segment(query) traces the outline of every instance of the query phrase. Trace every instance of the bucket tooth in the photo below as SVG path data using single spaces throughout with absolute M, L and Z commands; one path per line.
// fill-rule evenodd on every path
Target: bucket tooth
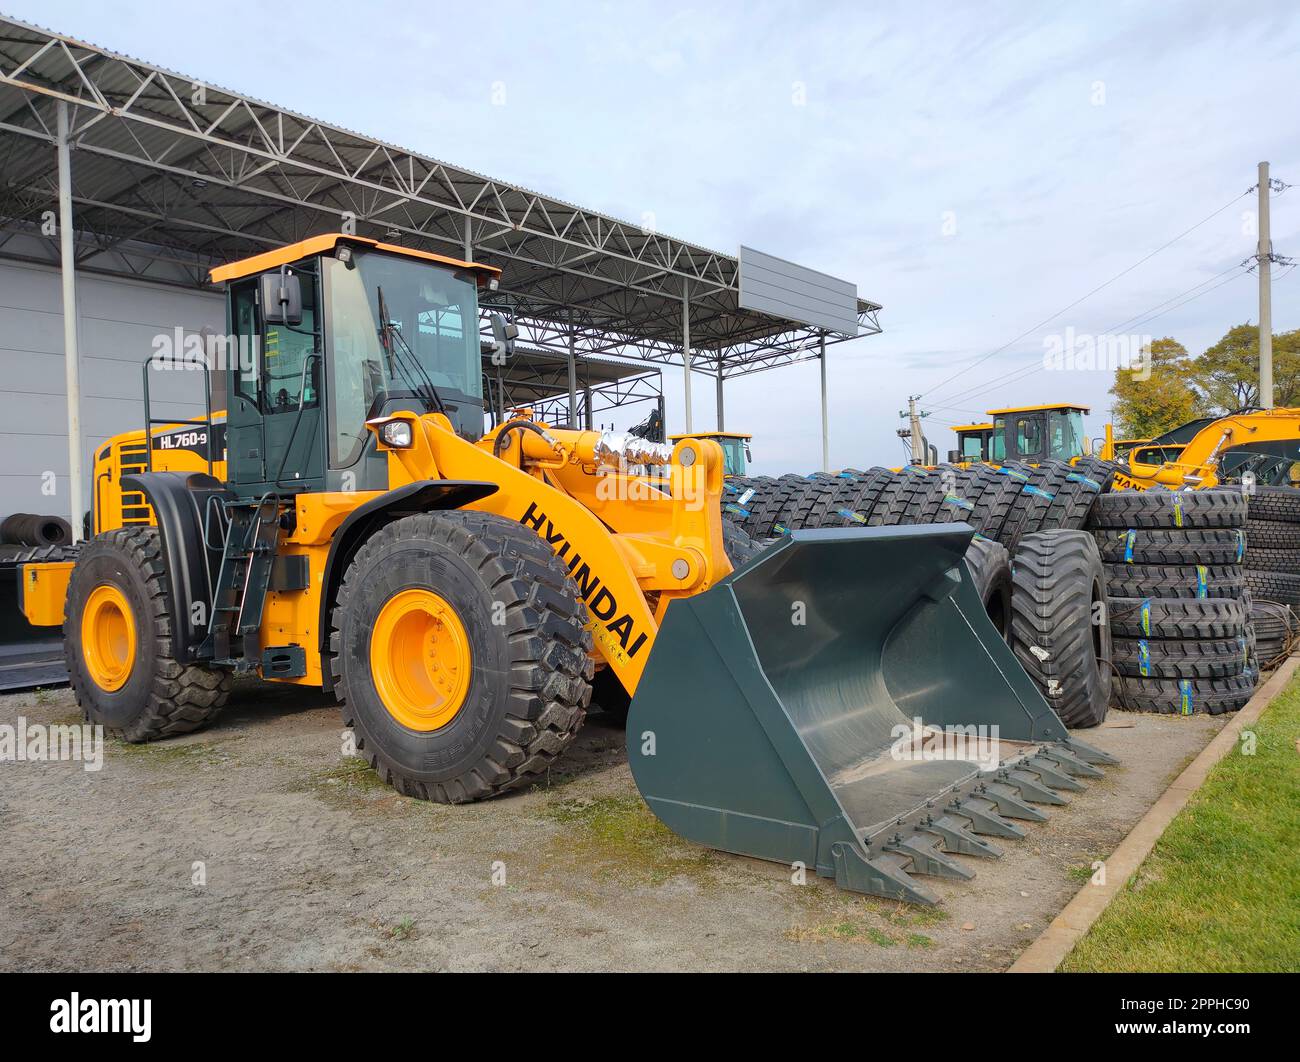
M 912 865 L 910 859 L 902 854 L 885 852 L 873 858 L 867 858 L 854 846 L 840 842 L 831 848 L 836 882 L 841 888 L 876 896 L 931 906 L 937 905 L 940 901 L 938 896 L 911 877 L 906 868 Z
M 979 787 L 976 791 L 978 795 L 988 800 L 995 805 L 999 814 L 1005 817 L 1037 822 L 1047 821 L 1047 816 L 1031 807 L 1021 799 L 1008 784 L 990 783 Z
M 1086 787 L 1072 778 L 1059 765 L 1042 755 L 1034 755 L 1025 762 L 1026 767 L 1039 775 L 1043 782 L 1054 788 L 1069 791 L 1084 791 Z
M 977 834 L 1013 839 L 1023 839 L 1026 835 L 1024 831 L 998 814 L 993 803 L 983 797 L 974 797 L 954 802 L 949 813 L 969 819 L 971 831 Z
M 1068 773 L 1076 777 L 1089 778 L 1099 778 L 1104 777 L 1104 772 L 1076 757 L 1062 746 L 1046 746 L 1042 751 L 1042 755 L 1057 763 Z
M 976 832 L 966 820 L 968 816 L 964 808 L 952 809 L 953 813 L 944 815 L 937 819 L 927 818 L 917 825 L 917 829 L 938 836 L 943 842 L 945 851 L 982 858 L 999 858 L 1002 854 L 1000 849 L 977 836 Z
M 1007 773 L 1007 783 L 1016 786 L 1025 800 L 1034 803 L 1039 803 L 1053 805 L 1067 805 L 1070 801 L 1043 784 L 1038 777 L 1025 770 L 1012 770 Z
M 1085 743 L 1071 736 L 1059 743 L 1078 758 L 1092 764 L 1109 765 L 1117 765 L 1121 763 L 1119 759 L 1095 747 Z
M 971 880 L 975 875 L 946 857 L 938 850 L 938 838 L 925 838 L 915 834 L 906 838 L 896 834 L 884 846 L 885 852 L 905 855 L 911 859 L 913 872 L 926 875 L 964 880 Z

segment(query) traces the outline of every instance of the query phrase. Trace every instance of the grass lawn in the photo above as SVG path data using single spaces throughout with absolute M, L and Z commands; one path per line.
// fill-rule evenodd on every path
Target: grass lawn
M 1206 782 L 1173 821 L 1137 873 L 1061 965 L 1062 971 L 1300 971 L 1300 745 L 1300 680 L 1295 679 L 1247 732 L 1256 734 L 1255 755 L 1245 755 L 1242 741 L 1213 769 Z

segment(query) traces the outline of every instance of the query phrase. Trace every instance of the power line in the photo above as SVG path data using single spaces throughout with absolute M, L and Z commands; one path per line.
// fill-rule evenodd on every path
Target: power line
M 1247 190 L 1143 257 L 1133 264 L 1112 277 L 995 350 L 978 358 L 924 393 L 930 394 L 945 387 L 955 379 L 1034 333 L 1060 316 L 1118 280 L 1234 205 L 1241 198 L 1251 193 Z
M 1164 302 L 1151 309 L 1159 312 L 1146 311 L 1120 326 L 1105 330 L 1101 334 L 1110 334 L 1118 331 L 1120 327 L 1143 325 L 1179 308 L 1240 277 L 1250 275 L 1250 270 L 1237 266 L 1233 275 L 1224 280 L 1164 309 L 1158 309 Z M 1039 364 L 1023 367 L 1003 375 L 959 396 L 963 398 L 975 398 L 995 388 L 1017 382 L 1046 369 L 1048 367 L 1040 362 Z M 1194 287 L 1187 291 L 1195 291 Z

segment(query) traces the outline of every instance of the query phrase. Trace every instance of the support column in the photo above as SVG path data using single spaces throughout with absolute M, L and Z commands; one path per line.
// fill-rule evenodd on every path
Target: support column
M 75 274 L 75 255 L 70 164 L 68 104 L 60 99 L 57 104 L 57 145 L 58 199 L 66 387 L 70 494 L 70 521 L 74 543 L 82 538 L 83 516 L 83 447 L 80 412 L 78 325 Z
M 569 390 L 568 423 L 569 429 L 577 429 L 578 425 L 577 404 L 576 338 L 572 325 L 572 314 L 570 311 L 570 326 L 568 348 L 568 386 Z
M 467 262 L 473 262 L 472 232 L 471 228 L 472 220 L 468 215 L 463 219 L 463 260 Z
M 826 342 L 824 334 L 819 342 L 820 387 L 821 409 L 822 447 L 822 470 L 827 473 L 831 472 L 829 457 L 828 399 L 827 394 Z
M 682 300 L 683 332 L 684 405 L 685 432 L 689 433 L 693 430 L 691 380 L 691 347 L 690 322 L 689 284 L 684 282 Z
M 724 385 L 724 377 L 720 366 L 716 378 L 717 431 L 725 431 Z
M 584 414 L 584 426 L 587 431 L 593 430 L 592 392 L 589 385 L 584 388 L 585 407 Z

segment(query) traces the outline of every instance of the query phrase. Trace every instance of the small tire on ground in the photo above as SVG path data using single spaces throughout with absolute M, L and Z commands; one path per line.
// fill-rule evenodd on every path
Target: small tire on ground
M 1248 496 L 1248 510 L 1251 519 L 1268 520 L 1292 523 L 1300 523 L 1300 489 L 1283 486 L 1255 486 Z
M 1300 606 L 1300 575 L 1273 571 L 1259 571 L 1248 569 L 1244 573 L 1245 586 L 1249 589 L 1254 598 L 1259 601 L 1270 601 L 1292 606 Z
M 1124 563 L 1138 565 L 1227 565 L 1241 563 L 1245 547 L 1245 533 L 1241 528 L 1178 530 L 1140 528 L 1136 529 L 1099 529 L 1093 532 L 1104 563 Z
M 1256 547 L 1248 545 L 1243 562 L 1250 569 L 1257 571 L 1278 572 L 1296 575 L 1300 574 L 1300 549 L 1285 549 Z
M 1108 607 L 1112 636 L 1116 638 L 1138 638 L 1217 639 L 1245 637 L 1250 615 L 1249 606 L 1243 601 L 1227 598 L 1151 598 L 1143 599 L 1118 597 L 1111 595 Z
M 1177 566 L 1114 564 L 1103 564 L 1106 577 L 1108 595 L 1112 597 L 1133 598 L 1239 598 L 1246 586 L 1246 577 L 1240 565 L 1185 565 Z
M 1114 492 L 1099 496 L 1094 503 L 1089 524 L 1096 528 L 1236 528 L 1245 525 L 1247 510 L 1247 498 L 1239 489 L 1208 489 L 1193 491 L 1130 491 Z
M 1256 677 L 1253 673 L 1245 672 L 1228 678 L 1214 679 L 1169 679 L 1118 677 L 1115 683 L 1116 706 L 1125 710 L 1164 714 L 1192 715 L 1202 713 L 1216 715 L 1239 710 L 1247 703 L 1254 692 Z
M 1106 594 L 1102 568 L 1095 541 L 1087 532 L 1055 530 L 1024 535 L 1014 556 L 1012 598 L 1011 647 L 1024 668 L 1067 727 L 1098 726 L 1105 718 L 1112 685 L 1110 632 L 1105 621 Z
M 1244 634 L 1236 637 L 1216 640 L 1185 640 L 1153 637 L 1145 639 L 1113 638 L 1113 658 L 1116 670 L 1123 676 L 1187 679 L 1225 678 L 1241 674 L 1247 667 L 1247 640 Z
M 535 533 L 516 523 L 492 514 L 451 510 L 404 517 L 381 528 L 360 548 L 346 571 L 333 614 L 330 663 L 346 726 L 355 728 L 358 748 L 382 779 L 409 797 L 457 804 L 487 798 L 521 786 L 547 770 L 574 739 L 584 720 L 593 677 L 592 636 L 585 628 L 586 608 L 564 565 Z M 407 589 L 431 589 L 449 605 L 469 637 L 472 668 L 469 688 L 455 716 L 435 730 L 423 731 L 403 726 L 385 706 L 371 674 L 370 635 L 383 605 Z
M 1300 524 L 1251 519 L 1246 522 L 1247 546 L 1247 556 L 1253 548 L 1285 549 L 1300 550 Z
M 86 719 L 128 742 L 137 743 L 193 732 L 212 721 L 228 697 L 232 676 L 228 671 L 176 660 L 172 637 L 178 619 L 171 615 L 171 586 L 158 530 L 152 526 L 111 530 L 82 544 L 67 589 L 64 629 L 65 654 L 72 688 Z M 129 674 L 121 687 L 111 691 L 100 687 L 91 676 L 82 645 L 82 622 L 87 601 L 96 588 L 105 585 L 116 587 L 131 608 L 136 651 Z

